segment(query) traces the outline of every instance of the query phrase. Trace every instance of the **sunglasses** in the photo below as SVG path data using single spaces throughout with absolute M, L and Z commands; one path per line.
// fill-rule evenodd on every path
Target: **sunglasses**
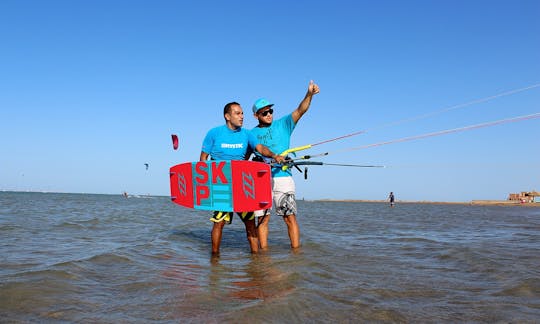
M 269 109 L 265 111 L 260 113 L 263 117 L 265 117 L 269 114 L 273 114 L 273 109 Z

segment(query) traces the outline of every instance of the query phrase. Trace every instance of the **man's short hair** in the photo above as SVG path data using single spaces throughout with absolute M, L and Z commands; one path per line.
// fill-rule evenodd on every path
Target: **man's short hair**
M 240 104 L 236 102 L 231 102 L 229 103 L 228 103 L 224 106 L 223 115 L 226 116 L 224 115 L 231 112 L 231 107 L 234 105 L 236 105 L 240 106 Z

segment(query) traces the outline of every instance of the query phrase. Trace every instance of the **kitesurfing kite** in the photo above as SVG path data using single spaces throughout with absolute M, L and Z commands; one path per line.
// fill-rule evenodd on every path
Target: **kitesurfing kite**
M 172 134 L 171 137 L 172 137 L 173 149 L 176 150 L 178 149 L 179 142 L 178 140 L 178 136 L 176 134 Z

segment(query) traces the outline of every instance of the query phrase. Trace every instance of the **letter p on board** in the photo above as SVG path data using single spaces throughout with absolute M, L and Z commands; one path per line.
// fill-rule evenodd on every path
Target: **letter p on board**
M 208 186 L 196 186 L 196 204 L 197 206 L 201 206 L 201 201 L 210 197 L 210 191 Z

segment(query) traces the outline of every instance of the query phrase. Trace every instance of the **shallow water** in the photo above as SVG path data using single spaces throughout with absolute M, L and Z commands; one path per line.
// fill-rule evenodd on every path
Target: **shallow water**
M 209 236 L 211 225 L 208 212 L 194 211 L 172 204 L 167 197 L 143 197 L 127 199 L 121 196 L 102 195 L 0 192 L 0 322 L 246 322 L 500 322 L 539 322 L 540 316 L 540 208 L 455 205 L 399 204 L 394 208 L 378 203 L 322 202 L 299 202 L 299 220 L 303 247 L 291 252 L 285 226 L 281 219 L 272 217 L 270 227 L 270 251 L 257 255 L 250 255 L 243 225 L 237 217 L 225 228 L 220 258 L 211 258 Z

